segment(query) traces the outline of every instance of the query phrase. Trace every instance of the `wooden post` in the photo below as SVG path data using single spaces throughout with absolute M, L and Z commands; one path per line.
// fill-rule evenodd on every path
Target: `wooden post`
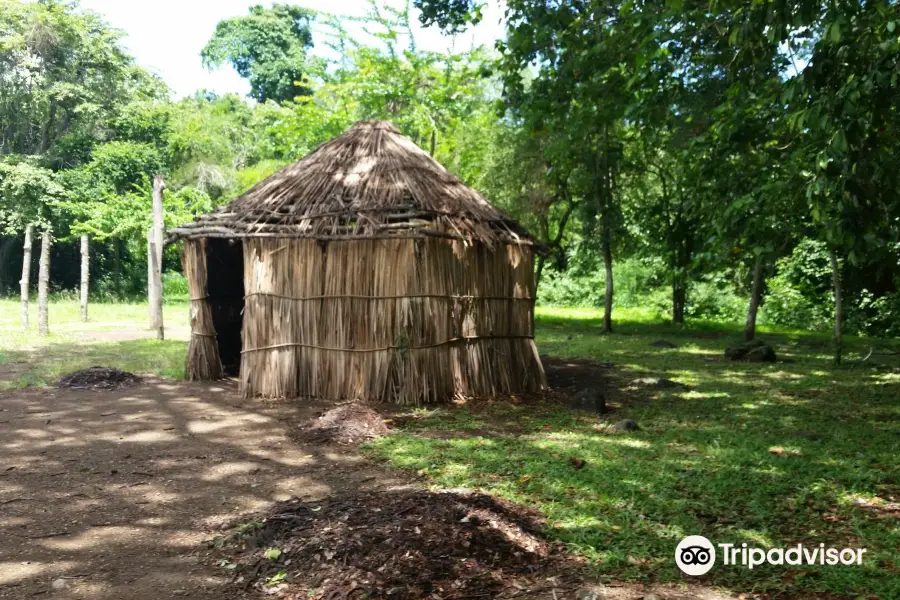
M 156 290 L 156 281 L 154 272 L 155 254 L 155 248 L 153 226 L 147 230 L 147 283 L 148 299 L 150 322 L 150 327 L 154 329 L 158 328 L 159 317 L 157 313 Z
M 162 265 L 162 258 L 164 246 L 164 223 L 163 192 L 165 185 L 162 176 L 156 175 L 153 181 L 152 203 L 154 239 L 157 256 L 157 260 L 161 271 Z
M 153 214 L 153 241 L 152 246 L 154 254 L 153 269 L 154 285 L 156 292 L 156 300 L 157 306 L 154 312 L 157 319 L 155 326 L 158 333 L 158 339 L 164 339 L 163 310 L 163 291 L 162 274 L 164 239 L 164 223 L 163 192 L 165 185 L 162 176 L 156 175 L 153 180 L 152 204 Z
M 88 322 L 88 304 L 89 282 L 89 236 L 85 234 L 81 236 L 80 240 L 81 248 L 81 284 L 80 289 L 81 311 L 81 317 L 83 322 Z
M 148 256 L 151 264 L 150 269 L 152 274 L 151 279 L 153 283 L 154 296 L 150 300 L 152 313 L 158 318 L 152 327 L 157 330 L 157 337 L 160 341 L 164 339 L 164 331 L 162 315 L 162 294 L 161 275 L 156 242 L 152 237 L 152 230 L 148 232 Z
M 39 310 L 38 314 L 39 322 L 39 334 L 45 336 L 49 334 L 48 299 L 49 275 L 50 262 L 51 234 L 49 228 L 42 231 L 41 242 L 41 252 L 39 262 L 38 293 Z
M 21 306 L 21 317 L 23 329 L 27 329 L 29 324 L 29 292 L 32 250 L 33 225 L 27 225 L 25 232 L 24 251 L 22 272 L 22 276 L 20 280 Z

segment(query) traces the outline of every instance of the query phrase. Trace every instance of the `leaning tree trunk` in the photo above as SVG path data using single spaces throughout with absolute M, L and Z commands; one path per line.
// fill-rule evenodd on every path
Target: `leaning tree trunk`
M 80 287 L 81 317 L 83 322 L 88 322 L 88 304 L 89 282 L 89 235 L 82 235 L 80 239 L 81 249 L 81 276 Z
M 49 274 L 50 262 L 51 236 L 49 229 L 42 232 L 41 241 L 41 251 L 39 263 L 38 292 L 39 312 L 39 334 L 45 336 L 49 334 L 48 301 Z
M 835 364 L 840 365 L 842 358 L 842 328 L 843 324 L 842 301 L 842 289 L 840 269 L 836 251 L 831 248 L 830 255 L 834 293 L 834 327 L 835 349 L 834 360 Z
M 750 302 L 748 310 L 744 334 L 745 341 L 750 341 L 754 339 L 756 334 L 756 326 L 758 311 L 761 302 L 763 282 L 763 269 L 762 256 L 757 256 L 754 268 Z
M 22 276 L 20 280 L 21 308 L 21 317 L 23 329 L 27 329 L 29 324 L 29 293 L 32 251 L 33 225 L 28 225 L 25 231 L 24 252 L 23 259 Z

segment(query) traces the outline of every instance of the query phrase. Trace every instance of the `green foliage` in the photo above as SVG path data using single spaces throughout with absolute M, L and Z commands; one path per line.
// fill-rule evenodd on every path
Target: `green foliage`
M 231 64 L 240 76 L 248 80 L 251 87 L 250 96 L 261 102 L 272 100 L 281 103 L 310 93 L 308 77 L 321 70 L 321 64 L 306 53 L 314 46 L 310 26 L 315 17 L 315 12 L 294 5 L 274 4 L 269 10 L 261 5 L 252 6 L 248 15 L 221 21 L 217 26 L 215 33 L 201 52 L 204 63 L 208 68 L 218 67 L 225 63 Z
M 831 306 L 832 295 L 830 282 L 831 272 L 827 249 L 824 243 L 811 240 L 803 240 L 797 246 L 791 255 L 778 260 L 776 275 L 768 280 L 768 291 L 763 309 L 763 317 L 766 322 L 790 327 L 821 330 L 826 328 L 831 318 Z
M 17 162 L 5 162 L 0 159 L 0 230 L 10 234 L 17 231 L 29 224 L 36 224 L 42 228 L 50 225 L 53 213 L 64 194 L 64 188 L 60 185 L 58 176 L 52 171 L 37 165 L 31 158 Z

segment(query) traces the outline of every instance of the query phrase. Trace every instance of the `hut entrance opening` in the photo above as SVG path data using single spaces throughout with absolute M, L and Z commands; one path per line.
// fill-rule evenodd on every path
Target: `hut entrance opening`
M 208 239 L 206 247 L 208 277 L 207 286 L 208 300 L 217 337 L 220 357 L 225 373 L 232 376 L 239 376 L 241 359 L 242 341 L 241 335 L 244 305 L 243 246 L 240 241 L 224 239 Z

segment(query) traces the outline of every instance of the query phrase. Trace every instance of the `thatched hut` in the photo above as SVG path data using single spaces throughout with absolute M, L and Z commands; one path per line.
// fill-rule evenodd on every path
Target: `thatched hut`
M 533 338 L 534 279 L 532 238 L 524 229 L 447 171 L 388 122 L 364 121 L 267 179 L 230 204 L 171 231 L 170 241 L 184 239 L 183 261 L 191 292 L 191 338 L 186 371 L 189 379 L 216 379 L 228 371 L 239 374 L 243 396 L 376 399 L 409 405 L 445 401 L 455 396 L 489 396 L 545 388 L 545 377 Z

